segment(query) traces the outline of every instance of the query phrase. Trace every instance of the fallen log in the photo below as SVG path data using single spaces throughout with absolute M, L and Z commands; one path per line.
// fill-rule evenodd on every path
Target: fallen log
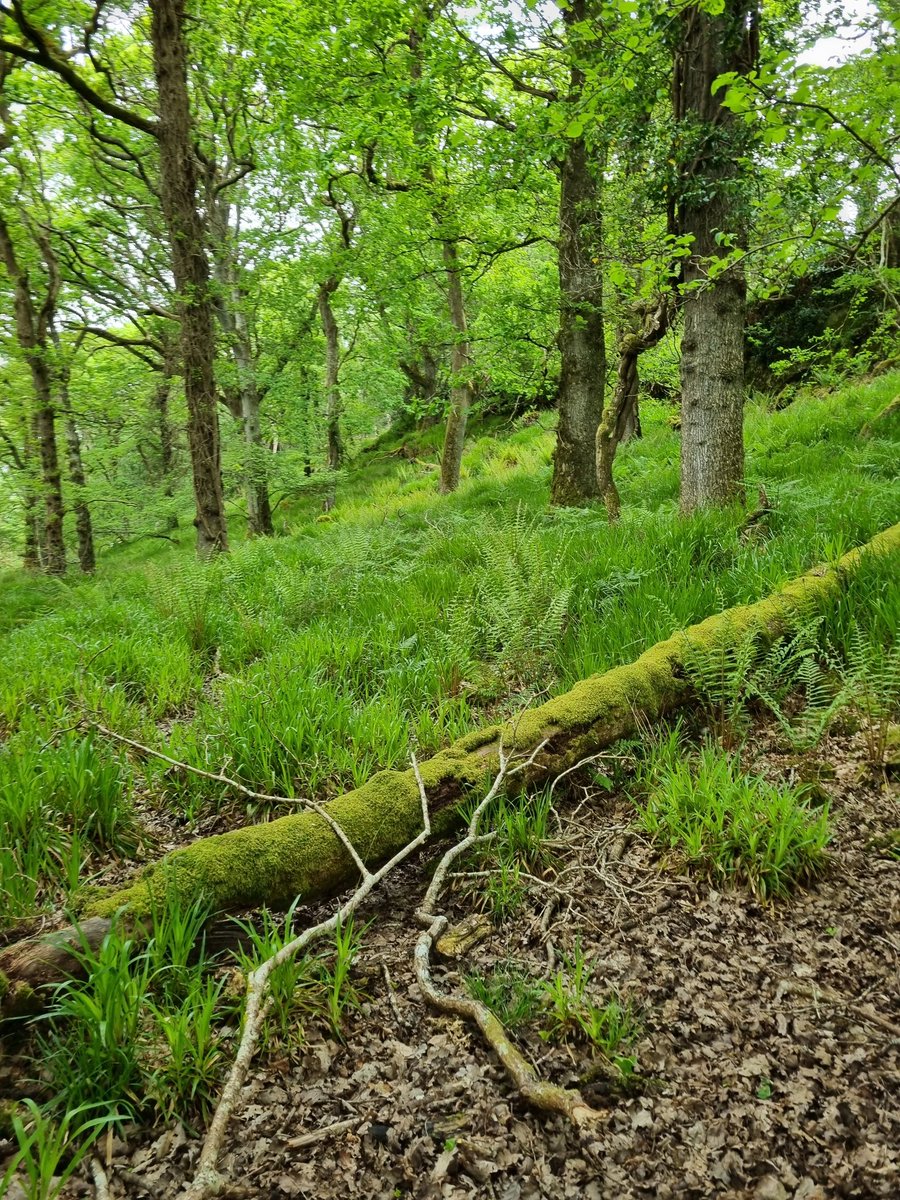
M 751 633 L 765 643 L 793 630 L 842 589 L 867 555 L 900 551 L 900 523 L 842 557 L 835 565 L 819 566 L 757 602 L 728 609 L 653 646 L 633 662 L 579 682 L 570 691 L 525 712 L 511 722 L 470 733 L 419 766 L 434 827 L 440 833 L 459 821 L 458 804 L 497 773 L 501 744 L 508 753 L 531 754 L 542 745 L 519 783 L 532 785 L 557 776 L 575 764 L 677 708 L 690 697 L 683 667 L 686 655 L 734 642 Z M 214 911 L 227 912 L 263 906 L 286 909 L 298 896 L 307 901 L 333 895 L 360 878 L 359 868 L 332 826 L 337 822 L 368 866 L 384 863 L 423 828 L 420 795 L 414 771 L 377 772 L 367 783 L 323 806 L 331 821 L 311 810 L 199 840 L 175 851 L 140 873 L 131 885 L 90 900 L 82 916 L 107 919 L 123 908 L 138 919 L 151 911 L 153 898 L 173 890 L 186 902 L 202 896 Z M 12 946 L 0 954 L 0 1015 L 21 1008 L 21 985 L 31 988 L 29 970 L 34 955 L 42 959 L 41 983 L 50 982 L 42 944 Z

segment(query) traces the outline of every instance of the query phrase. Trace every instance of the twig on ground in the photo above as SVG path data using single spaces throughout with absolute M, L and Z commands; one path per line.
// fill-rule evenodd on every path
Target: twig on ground
M 109 1183 L 107 1174 L 98 1157 L 92 1157 L 90 1164 L 90 1170 L 94 1188 L 96 1200 L 110 1200 Z
M 303 798 L 278 796 L 254 791 L 235 780 L 223 774 L 207 771 L 171 757 L 144 744 L 120 734 L 96 722 L 85 722 L 103 735 L 130 747 L 143 754 L 165 762 L 172 766 L 203 778 L 224 784 L 250 799 L 283 804 L 294 804 L 313 807 L 315 803 Z
M 307 1147 L 327 1138 L 357 1128 L 361 1123 L 362 1118 L 358 1115 L 350 1119 L 342 1120 L 287 1140 L 285 1144 L 286 1148 L 297 1149 Z
M 542 743 L 522 762 L 512 769 L 501 745 L 499 752 L 500 766 L 492 785 L 472 814 L 465 837 L 449 849 L 440 860 L 416 917 L 424 929 L 417 940 L 414 955 L 417 980 L 424 997 L 437 1010 L 475 1023 L 500 1060 L 510 1078 L 524 1100 L 542 1111 L 562 1113 L 580 1127 L 598 1118 L 600 1114 L 587 1104 L 579 1092 L 541 1080 L 532 1066 L 510 1040 L 503 1025 L 487 1006 L 473 998 L 449 995 L 441 991 L 432 978 L 430 958 L 432 947 L 448 925 L 448 917 L 439 911 L 440 896 L 450 866 L 484 838 L 479 831 L 482 816 L 508 777 L 529 767 L 546 743 Z M 419 779 L 420 789 L 424 798 L 424 789 Z
M 326 920 L 298 935 L 248 974 L 243 1029 L 236 1054 L 204 1141 L 193 1182 L 184 1193 L 185 1200 L 203 1200 L 221 1194 L 227 1185 L 217 1166 L 229 1122 L 236 1108 L 254 1056 L 266 1011 L 266 988 L 272 972 L 304 950 L 312 942 L 332 932 L 347 921 L 382 880 L 422 845 L 430 835 L 431 829 L 426 793 L 413 755 L 413 767 L 420 784 L 423 828 L 420 833 L 375 872 L 370 872 L 354 850 L 352 857 L 361 868 L 362 881 L 352 895 Z
M 405 1024 L 403 1016 L 397 1003 L 393 982 L 386 962 L 381 961 L 381 971 L 385 984 L 386 992 L 391 1009 L 397 1023 L 402 1028 Z
M 900 1027 L 884 1017 L 870 1006 L 861 1004 L 854 1000 L 844 996 L 829 988 L 813 984 L 805 984 L 799 981 L 785 980 L 779 985 L 778 992 L 800 996 L 809 999 L 815 1004 L 822 1002 L 846 1009 L 855 1014 L 864 1022 L 882 1029 L 895 1039 L 900 1040 Z

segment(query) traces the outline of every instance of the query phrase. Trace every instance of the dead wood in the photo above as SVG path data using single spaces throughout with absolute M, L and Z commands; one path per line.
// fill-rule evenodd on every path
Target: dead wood
M 515 783 L 529 785 L 550 780 L 623 737 L 630 736 L 691 699 L 682 663 L 690 648 L 719 646 L 752 634 L 765 644 L 793 629 L 844 588 L 866 556 L 900 550 L 900 525 L 895 525 L 830 566 L 816 568 L 758 602 L 729 609 L 656 644 L 633 662 L 582 681 L 569 691 L 521 714 L 516 720 L 470 733 L 419 766 L 434 826 L 444 832 L 458 823 L 458 803 L 482 788 L 498 769 L 500 746 L 532 758 Z M 173 852 L 138 875 L 130 886 L 115 890 L 88 905 L 86 918 L 110 918 L 123 907 L 138 918 L 153 908 L 153 899 L 173 890 L 186 903 L 203 896 L 212 910 L 222 913 L 255 907 L 286 908 L 299 896 L 305 902 L 334 895 L 361 878 L 363 868 L 389 860 L 422 830 L 419 788 L 414 772 L 380 771 L 361 787 L 311 810 L 199 840 Z M 0 957 L 0 1008 L 6 1016 L 31 992 L 31 961 L 44 964 L 39 983 L 53 982 L 55 955 L 33 945 L 9 947 Z M 355 856 L 336 830 L 338 826 L 355 849 Z
M 500 765 L 492 785 L 472 814 L 465 837 L 450 848 L 441 858 L 416 918 L 424 928 L 416 943 L 414 957 L 417 981 L 424 998 L 438 1011 L 474 1023 L 497 1056 L 524 1101 L 541 1111 L 562 1113 L 578 1125 L 586 1125 L 601 1115 L 584 1100 L 582 1093 L 543 1081 L 510 1039 L 502 1023 L 486 1005 L 477 1000 L 443 992 L 434 981 L 431 966 L 431 949 L 447 930 L 449 920 L 439 909 L 439 900 L 450 866 L 474 847 L 492 838 L 494 833 L 481 833 L 481 821 L 488 807 L 508 778 L 527 769 L 542 748 L 538 746 L 529 757 L 512 767 L 502 748 L 499 753 Z M 418 775 L 423 805 L 427 802 L 424 784 Z

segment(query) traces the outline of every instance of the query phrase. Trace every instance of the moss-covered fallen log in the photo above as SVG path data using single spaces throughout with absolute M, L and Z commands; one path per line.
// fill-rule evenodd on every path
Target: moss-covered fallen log
M 524 778 L 530 785 L 546 780 L 680 706 L 690 697 L 684 667 L 686 655 L 739 641 L 750 633 L 765 643 L 791 631 L 821 608 L 844 587 L 866 555 L 900 550 L 900 525 L 895 525 L 831 566 L 819 566 L 760 601 L 728 609 L 653 646 L 633 662 L 581 681 L 566 693 L 525 712 L 509 723 L 472 732 L 419 766 L 437 830 L 453 824 L 458 804 L 497 772 L 501 742 L 508 752 L 530 753 L 544 742 Z M 142 872 L 131 885 L 95 899 L 86 907 L 85 917 L 108 917 L 123 907 L 138 917 L 148 911 L 152 896 L 172 888 L 187 901 L 202 895 L 214 910 L 222 912 L 258 907 L 287 908 L 296 897 L 311 900 L 334 894 L 358 878 L 358 869 L 328 822 L 315 812 L 305 812 L 203 839 L 175 851 Z M 386 860 L 421 830 L 421 800 L 413 771 L 380 771 L 361 787 L 329 802 L 325 807 L 370 866 Z M 0 973 L 12 962 L 5 955 L 0 955 Z

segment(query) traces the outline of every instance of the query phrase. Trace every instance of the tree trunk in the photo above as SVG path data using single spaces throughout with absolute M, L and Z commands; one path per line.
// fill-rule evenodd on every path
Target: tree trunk
M 471 356 L 457 244 L 455 240 L 445 238 L 443 242 L 443 258 L 446 276 L 449 314 L 454 333 L 454 340 L 451 352 L 451 380 L 450 405 L 441 459 L 440 490 L 444 495 L 455 491 L 459 484 L 468 415 L 472 399 Z
M 90 574 L 94 572 L 96 564 L 91 515 L 83 493 L 86 481 L 81 452 L 81 440 L 74 416 L 68 415 L 65 426 L 67 449 L 69 476 L 75 490 L 74 510 L 75 514 L 79 565 L 83 573 Z
M 48 332 L 56 353 L 55 374 L 58 390 L 59 408 L 66 414 L 65 432 L 69 478 L 74 487 L 75 498 L 73 504 L 76 521 L 76 533 L 79 564 L 81 571 L 86 574 L 92 574 L 96 567 L 96 562 L 91 514 L 84 493 L 86 479 L 81 452 L 81 439 L 75 418 L 70 409 L 69 389 L 70 363 L 67 358 L 52 316 L 48 320 Z M 48 253 L 52 253 L 48 244 Z
M 900 203 L 883 218 L 881 225 L 881 236 L 879 258 L 880 267 L 888 269 L 895 269 L 900 268 Z
M 612 471 L 614 458 L 619 444 L 632 436 L 638 423 L 637 410 L 639 386 L 638 360 L 641 353 L 657 344 L 667 332 L 673 313 L 673 300 L 667 295 L 650 302 L 635 305 L 632 311 L 632 320 L 620 338 L 616 385 L 612 401 L 604 412 L 597 432 L 596 463 L 599 491 L 604 500 L 610 521 L 616 521 L 620 514 L 620 499 Z
M 597 497 L 596 438 L 603 407 L 606 368 L 601 258 L 602 244 L 601 176 L 596 154 L 590 150 L 583 136 L 569 140 L 560 171 L 558 272 L 560 289 L 560 322 L 558 338 L 561 360 L 558 409 L 559 417 L 550 501 L 557 505 L 583 505 Z M 570 52 L 574 54 L 578 28 L 587 18 L 587 0 L 574 0 L 562 11 Z M 570 67 L 569 100 L 579 102 L 586 77 L 581 66 L 575 63 Z
M 233 354 L 238 374 L 243 434 L 246 449 L 245 482 L 248 522 L 248 531 L 251 536 L 272 536 L 274 531 L 268 487 L 267 453 L 262 444 L 260 417 L 260 400 L 247 320 L 238 296 L 235 308 L 235 338 Z
M 234 408 L 234 415 L 240 417 L 245 448 L 244 487 L 249 536 L 271 536 L 274 532 L 268 488 L 267 456 L 262 445 L 260 417 L 261 400 L 258 386 L 249 325 L 239 279 L 239 268 L 234 247 L 231 205 L 215 195 L 214 186 L 208 188 L 208 209 L 213 215 L 214 267 L 219 291 L 216 307 L 220 323 L 228 341 L 238 380 L 238 401 Z
M 338 288 L 340 280 L 335 277 L 331 277 L 319 286 L 318 303 L 321 322 L 326 344 L 325 398 L 326 402 L 327 460 L 329 470 L 336 471 L 343 465 L 345 451 L 341 434 L 341 405 L 339 383 L 340 351 L 338 326 L 331 303 L 331 297 Z
M 743 496 L 744 447 L 743 440 L 745 277 L 738 264 L 710 278 L 710 266 L 722 253 L 721 235 L 734 247 L 746 246 L 746 206 L 741 159 L 746 152 L 746 125 L 723 106 L 724 88 L 712 95 L 713 80 L 727 71 L 747 72 L 757 58 L 757 16 L 755 0 L 726 0 L 724 13 L 714 16 L 695 7 L 685 10 L 675 64 L 674 106 L 681 147 L 681 193 L 678 199 L 677 231 L 694 239 L 683 272 L 684 330 L 682 342 L 681 507 L 686 514 L 706 505 L 726 504 Z
M 159 106 L 160 195 L 169 238 L 181 329 L 181 349 L 188 414 L 188 433 L 196 508 L 197 550 L 202 555 L 227 549 L 227 531 L 221 470 L 221 454 L 214 369 L 215 343 L 205 231 L 197 205 L 197 177 L 187 79 L 187 51 L 184 28 L 186 19 L 186 0 L 150 0 L 152 48 Z
M 27 476 L 24 487 L 24 511 L 25 527 L 22 565 L 24 570 L 37 571 L 42 567 L 42 535 L 38 493 L 31 471 L 30 463 L 27 463 L 26 470 Z
M 53 402 L 49 373 L 43 360 L 36 355 L 30 361 L 36 397 L 35 429 L 41 466 L 41 479 L 44 501 L 43 541 L 45 569 L 50 575 L 65 575 L 66 563 L 63 529 L 64 510 L 61 486 L 61 474 L 57 444 L 55 406 Z
M 178 367 L 176 348 L 171 339 L 163 334 L 163 360 L 160 376 L 153 393 L 152 404 L 159 440 L 159 481 L 163 486 L 163 495 L 170 500 L 174 496 L 175 432 L 169 413 L 172 383 Z M 169 532 L 178 528 L 178 516 L 173 509 L 166 514 L 165 527 Z
M 17 339 L 20 348 L 29 365 L 35 401 L 34 416 L 32 426 L 41 466 L 41 482 L 44 500 L 43 542 L 45 571 L 50 574 L 64 575 L 66 570 L 63 524 L 64 512 L 56 434 L 56 412 L 52 391 L 52 381 L 46 335 L 46 329 L 53 303 L 50 294 L 40 316 L 35 309 L 27 272 L 20 266 L 10 232 L 2 213 L 0 213 L 0 254 L 12 283 Z

